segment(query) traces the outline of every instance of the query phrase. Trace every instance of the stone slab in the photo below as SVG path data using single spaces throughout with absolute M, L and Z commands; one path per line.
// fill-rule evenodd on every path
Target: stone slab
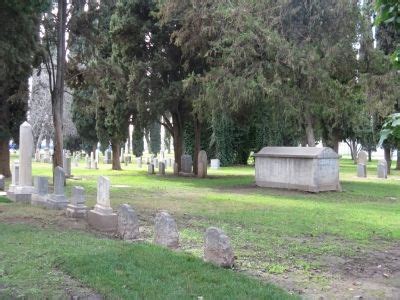
M 103 214 L 98 212 L 94 210 L 90 210 L 88 213 L 88 222 L 91 227 L 97 230 L 104 232 L 117 232 L 118 221 L 118 217 L 117 214 L 113 213 L 109 214 Z

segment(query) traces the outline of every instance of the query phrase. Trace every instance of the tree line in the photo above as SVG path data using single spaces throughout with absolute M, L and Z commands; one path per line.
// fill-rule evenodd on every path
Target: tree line
M 387 116 L 399 110 L 398 73 L 392 61 L 399 39 L 396 23 L 381 12 L 378 25 L 374 20 L 379 11 L 372 1 L 339 0 L 335 1 L 313 0 L 106 0 L 102 1 L 86 0 L 30 1 L 37 4 L 27 11 L 21 0 L 6 0 L 1 14 L 13 10 L 33 20 L 31 26 L 18 33 L 19 42 L 8 40 L 18 60 L 6 57 L 10 66 L 26 66 L 16 86 L 23 86 L 30 74 L 31 67 L 40 64 L 49 73 L 55 90 L 52 94 L 55 141 L 58 153 L 62 148 L 62 109 L 59 104 L 64 87 L 60 85 L 61 80 L 72 92 L 71 112 L 81 143 L 111 145 L 114 153 L 113 169 L 121 169 L 118 158 L 121 146 L 128 139 L 128 124 L 134 124 L 133 143 L 134 154 L 140 156 L 143 151 L 143 137 L 158 133 L 160 124 L 173 139 L 175 160 L 179 165 L 181 154 L 192 154 L 196 163 L 198 150 L 204 149 L 213 157 L 219 158 L 223 165 L 247 163 L 249 154 L 267 145 L 301 145 L 315 146 L 318 140 L 337 151 L 339 142 L 346 141 L 356 158 L 359 144 L 371 153 L 378 143 L 380 131 Z M 24 95 L 17 102 L 23 109 L 9 105 L 18 94 L 15 90 L 7 94 L 0 90 L 1 96 L 8 104 L 7 111 L 18 111 L 22 120 L 27 107 Z M 0 118 L 0 126 L 7 129 L 0 139 L 4 144 L 15 135 L 15 130 Z M 389 160 L 391 149 L 398 146 L 384 142 L 385 154 Z M 28 48 L 32 52 L 27 59 L 17 51 Z M 9 22 L 22 22 L 23 18 L 17 18 L 11 13 Z M 62 45 L 66 45 L 68 59 L 64 70 L 65 54 Z M 65 44 L 60 37 L 65 31 L 69 35 Z M 0 163 L 0 171 L 6 174 L 4 165 Z M 5 118 L 15 124 L 9 113 Z M 0 146 L 0 158 L 4 157 Z

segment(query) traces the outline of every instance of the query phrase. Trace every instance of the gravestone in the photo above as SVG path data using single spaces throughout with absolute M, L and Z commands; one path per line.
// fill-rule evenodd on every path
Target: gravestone
M 63 209 L 67 207 L 68 203 L 68 201 L 65 195 L 64 187 L 65 179 L 65 174 L 64 169 L 58 166 L 54 169 L 54 192 L 49 197 L 48 203 L 48 207 L 52 209 Z
M 35 190 L 33 194 L 32 195 L 31 203 L 32 205 L 36 205 L 47 206 L 48 196 L 48 178 L 43 176 L 35 176 L 34 179 L 34 186 Z
M 202 150 L 198 152 L 198 177 L 201 178 L 205 178 L 207 175 L 207 168 L 208 164 L 206 151 Z
M 85 191 L 83 187 L 78 186 L 74 186 L 72 190 L 72 193 L 70 202 L 67 207 L 66 214 L 68 217 L 77 218 L 85 218 L 87 215 L 87 207 L 85 204 Z
M 221 229 L 215 227 L 211 227 L 206 230 L 204 241 L 204 259 L 206 262 L 210 262 L 218 266 L 230 268 L 234 265 L 234 254 L 229 239 L 226 235 Z
M 364 151 L 360 151 L 358 154 L 357 158 L 357 162 L 358 164 L 362 164 L 367 165 L 368 159 L 368 153 Z
M 85 159 L 86 161 L 86 169 L 91 169 L 91 161 L 89 157 L 87 155 Z
M 13 187 L 17 186 L 19 183 L 19 161 L 15 161 L 13 162 L 12 171 L 12 183 L 10 187 L 10 188 Z
M 112 151 L 109 149 L 108 148 L 105 152 L 105 156 L 104 163 L 107 164 L 112 164 Z
M 180 175 L 179 174 L 179 168 L 178 163 L 174 163 L 174 165 L 173 174 L 176 176 Z
M 377 170 L 377 174 L 378 178 L 385 179 L 387 179 L 387 164 L 386 160 L 383 159 L 378 161 Z
M 137 157 L 136 159 L 137 167 L 141 169 L 142 167 L 142 157 Z
M 181 156 L 181 173 L 186 174 L 191 174 L 192 172 L 192 165 L 193 163 L 191 155 L 185 154 Z
M 156 158 L 153 159 L 153 164 L 155 168 L 158 168 L 158 159 Z
M 149 175 L 153 175 L 155 173 L 154 170 L 154 165 L 152 164 L 148 164 L 148 173 Z
M 123 163 L 125 162 L 124 157 L 124 149 L 122 146 L 120 154 L 120 162 Z
M 122 239 L 127 240 L 134 240 L 138 238 L 139 236 L 139 220 L 137 215 L 135 211 L 131 206 L 127 204 L 122 204 L 124 205 L 121 205 L 118 211 L 118 234 Z
M 211 159 L 210 163 L 210 167 L 213 169 L 219 169 L 220 167 L 220 160 L 218 159 Z
M 364 178 L 368 177 L 367 176 L 367 169 L 365 164 L 359 164 L 361 163 L 357 164 L 357 177 Z
M 179 235 L 176 224 L 175 220 L 171 217 L 169 213 L 165 212 L 161 212 L 156 215 L 155 222 L 155 232 L 154 243 L 173 249 L 179 248 Z
M 110 182 L 108 178 L 103 176 L 98 177 L 97 192 L 97 203 L 94 208 L 94 209 L 89 211 L 88 216 L 88 221 L 89 225 L 90 225 L 98 230 L 108 232 L 116 232 L 117 228 L 117 214 L 113 213 L 113 211 L 110 205 Z
M 72 177 L 71 176 L 71 157 L 64 157 L 63 163 L 63 167 L 65 172 L 65 176 L 68 178 Z
M 0 175 L 0 190 L 3 191 L 5 190 L 5 176 L 1 174 Z
M 25 122 L 20 126 L 19 131 L 20 144 L 19 151 L 19 165 L 18 184 L 15 184 L 7 193 L 7 195 L 12 201 L 26 203 L 30 203 L 32 198 L 32 194 L 34 190 L 32 179 L 32 161 L 33 145 L 34 145 L 31 125 L 27 122 Z
M 159 165 L 159 175 L 165 175 L 165 164 L 162 162 L 160 162 Z

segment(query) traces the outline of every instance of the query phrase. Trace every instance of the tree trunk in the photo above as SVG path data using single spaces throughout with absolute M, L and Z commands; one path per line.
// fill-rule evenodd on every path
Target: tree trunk
M 1 139 L 0 142 L 0 174 L 4 175 L 5 177 L 9 177 L 11 176 L 10 165 L 10 160 L 9 143 L 8 139 Z
M 55 132 L 54 141 L 53 169 L 58 166 L 63 167 L 63 157 L 62 153 L 63 149 L 63 110 L 65 63 L 66 52 L 65 45 L 66 17 L 66 0 L 58 0 L 58 17 L 57 40 L 57 63 L 56 80 L 53 92 L 52 93 L 52 104 L 53 120 Z
M 400 151 L 398 148 L 397 150 L 397 157 L 396 170 L 400 170 Z
M 197 176 L 198 170 L 198 155 L 201 149 L 201 124 L 197 117 L 195 117 L 194 124 L 194 136 L 195 140 L 194 147 L 193 170 L 194 174 L 196 174 Z
M 313 124 L 311 115 L 308 113 L 307 112 L 305 118 L 306 124 L 306 128 L 305 128 L 307 140 L 307 143 L 309 147 L 315 147 L 315 138 Z
M 113 140 L 111 141 L 112 153 L 112 170 L 122 170 L 120 162 L 120 142 L 117 140 Z
M 183 125 L 178 115 L 179 114 L 174 113 L 172 114 L 173 132 L 174 152 L 175 161 L 178 165 L 178 171 L 181 171 L 181 157 L 183 153 Z
M 152 153 L 151 145 L 150 141 L 149 132 L 146 130 L 145 129 L 144 135 L 147 145 L 147 149 L 148 153 Z
M 370 148 L 368 151 L 368 161 L 371 162 L 372 160 L 372 151 Z
M 389 147 L 384 147 L 384 157 L 387 163 L 387 173 L 390 174 L 391 162 L 391 152 Z

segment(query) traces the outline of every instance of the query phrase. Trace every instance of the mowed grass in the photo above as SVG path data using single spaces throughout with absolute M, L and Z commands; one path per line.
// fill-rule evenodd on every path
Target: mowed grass
M 145 243 L 129 244 L 121 241 L 95 237 L 89 234 L 66 231 L 45 230 L 23 225 L 10 225 L 0 224 L 0 287 L 0 298 L 19 297 L 27 299 L 67 299 L 66 289 L 71 288 L 68 282 L 74 280 L 96 291 L 107 299 L 197 299 L 200 295 L 207 299 L 291 299 L 295 298 L 275 287 L 250 278 L 244 275 L 210 265 L 191 255 L 183 253 L 176 253 L 166 249 Z M 71 295 L 76 295 L 74 290 L 70 290 Z
M 124 171 L 112 171 L 109 165 L 100 164 L 100 170 L 86 170 L 82 162 L 78 168 L 73 168 L 74 179 L 67 179 L 67 195 L 74 184 L 85 187 L 88 206 L 95 206 L 97 177 L 101 175 L 109 177 L 111 182 L 111 204 L 116 209 L 121 203 L 128 203 L 134 206 L 141 218 L 141 226 L 147 229 L 144 238 L 151 242 L 154 215 L 161 210 L 168 210 L 177 221 L 183 250 L 198 257 L 202 256 L 202 247 L 204 231 L 208 226 L 220 226 L 230 237 L 237 256 L 237 267 L 242 271 L 256 271 L 275 274 L 281 274 L 295 271 L 314 281 L 313 274 L 308 273 L 311 268 L 324 268 L 324 258 L 328 256 L 350 257 L 364 251 L 380 250 L 398 245 L 400 237 L 400 177 L 398 171 L 393 171 L 388 180 L 376 179 L 376 161 L 368 164 L 368 179 L 360 179 L 356 177 L 356 167 L 352 161 L 344 159 L 341 162 L 341 180 L 343 192 L 332 192 L 316 194 L 271 189 L 259 188 L 254 185 L 254 167 L 231 167 L 218 170 L 209 170 L 209 178 L 205 179 L 174 177 L 171 169 L 167 169 L 167 176 L 147 175 L 147 165 L 139 170 L 135 165 L 123 166 Z M 39 218 L 49 218 L 51 212 L 45 212 L 25 206 L 10 204 L 0 204 L 14 207 L 3 213 L 9 216 L 27 216 L 34 215 Z M 83 268 L 79 272 L 78 263 L 63 270 L 97 290 L 97 285 L 84 277 L 93 272 Z M 34 175 L 51 176 L 51 166 L 46 164 L 34 164 L 33 169 Z M 189 293 L 185 295 L 191 298 L 194 294 Z M 102 273 L 96 273 L 98 277 L 103 277 Z

